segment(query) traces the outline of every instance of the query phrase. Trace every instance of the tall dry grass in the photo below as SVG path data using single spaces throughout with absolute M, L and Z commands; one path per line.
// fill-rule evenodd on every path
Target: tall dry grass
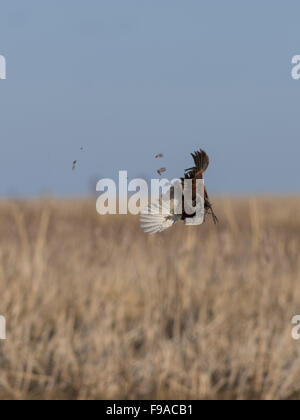
M 216 229 L 212 223 L 199 227 L 177 226 L 158 236 L 146 236 L 139 228 L 137 219 L 133 217 L 102 217 L 96 214 L 94 202 L 52 202 L 0 202 L 0 314 L 7 318 L 7 340 L 0 342 L 0 398 L 27 399 L 170 398 L 281 399 L 300 398 L 300 343 L 291 339 L 291 317 L 300 313 L 300 199 L 224 199 L 216 200 L 216 210 L 221 222 Z

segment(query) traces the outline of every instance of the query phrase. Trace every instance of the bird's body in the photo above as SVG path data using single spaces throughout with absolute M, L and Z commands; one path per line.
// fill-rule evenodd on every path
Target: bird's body
M 184 178 L 181 178 L 181 187 L 182 195 L 181 200 L 177 200 L 175 192 L 175 186 L 171 186 L 168 195 L 171 205 L 167 209 L 161 196 L 159 203 L 150 206 L 147 210 L 142 213 L 141 220 L 144 231 L 148 233 L 155 233 L 163 231 L 170 227 L 175 223 L 181 220 L 187 225 L 197 225 L 202 224 L 207 214 L 211 214 L 215 225 L 218 221 L 212 207 L 206 188 L 203 184 L 203 191 L 200 202 L 201 210 L 199 207 L 199 197 L 198 188 L 199 182 L 203 183 L 204 173 L 209 165 L 209 156 L 202 150 L 191 154 L 194 160 L 195 166 L 185 170 Z M 191 189 L 191 198 L 192 204 L 197 209 L 194 213 L 190 214 L 186 211 L 187 198 L 186 189 L 186 185 L 189 185 Z
M 196 200 L 197 180 L 204 180 L 204 173 L 207 169 L 210 163 L 208 155 L 202 150 L 191 154 L 195 162 L 195 166 L 191 168 L 185 170 L 185 175 L 182 179 L 182 183 L 186 179 L 192 180 L 192 198 L 193 202 Z M 215 214 L 211 205 L 206 187 L 204 185 L 204 204 L 205 214 L 211 214 L 215 225 L 218 221 L 218 220 Z M 183 213 L 183 220 L 190 216 Z

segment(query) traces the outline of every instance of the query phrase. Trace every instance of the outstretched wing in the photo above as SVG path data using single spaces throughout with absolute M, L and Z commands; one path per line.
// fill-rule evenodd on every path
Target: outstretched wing
M 145 233 L 153 234 L 164 231 L 169 228 L 175 223 L 180 220 L 181 217 L 179 215 L 175 215 L 168 207 L 161 204 L 153 204 L 143 211 L 140 218 L 141 226 Z
M 201 149 L 200 151 L 197 151 L 191 154 L 194 160 L 195 166 L 191 168 L 185 170 L 185 178 L 188 179 L 196 178 L 200 179 L 203 178 L 203 174 L 207 169 L 209 165 L 209 158 L 205 151 Z

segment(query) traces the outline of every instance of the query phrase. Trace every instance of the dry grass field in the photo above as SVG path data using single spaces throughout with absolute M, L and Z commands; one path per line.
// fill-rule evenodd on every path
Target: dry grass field
M 291 318 L 300 311 L 300 198 L 266 199 L 259 198 L 239 199 L 219 198 L 213 201 L 221 223 L 216 227 L 210 222 L 201 227 L 186 227 L 178 225 L 158 236 L 149 237 L 140 230 L 137 218 L 130 216 L 98 216 L 93 201 L 62 201 L 50 200 L 31 202 L 4 201 L 0 203 L 0 314 L 7 318 L 7 341 L 0 341 L 0 399 L 287 399 L 300 399 L 300 343 L 291 339 Z

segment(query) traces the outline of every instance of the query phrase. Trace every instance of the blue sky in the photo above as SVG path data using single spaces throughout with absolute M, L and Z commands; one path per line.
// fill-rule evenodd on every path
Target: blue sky
M 0 80 L 0 132 L 1 142 L 0 165 L 0 195 L 37 195 L 41 194 L 78 195 L 89 193 L 95 189 L 96 180 L 101 177 L 116 177 L 119 169 L 127 169 L 130 177 L 154 177 L 159 166 L 167 166 L 169 178 L 181 176 L 184 168 L 191 166 L 190 152 L 201 147 L 211 155 L 211 162 L 206 182 L 213 193 L 282 193 L 299 192 L 300 118 L 300 81 L 291 79 L 292 57 L 300 52 L 300 1 L 291 0 L 287 2 L 272 0 L 244 2 L 236 0 L 162 0 L 74 0 L 28 1 L 10 0 L 1 3 L 0 28 L 0 53 L 7 59 L 7 80 Z M 157 162 L 153 156 L 160 152 L 165 154 L 164 160 Z M 76 171 L 72 171 L 72 163 L 76 158 L 79 162 Z

